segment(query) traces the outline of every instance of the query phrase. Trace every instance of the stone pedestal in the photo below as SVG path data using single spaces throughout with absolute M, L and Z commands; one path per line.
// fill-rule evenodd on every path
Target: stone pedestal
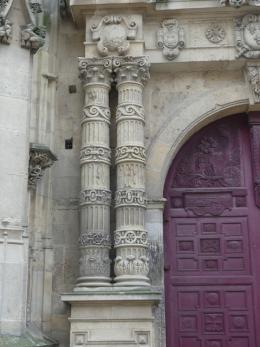
M 147 347 L 155 347 L 153 307 L 159 300 L 159 295 L 157 292 L 136 290 L 128 291 L 111 289 L 103 291 L 97 290 L 74 294 L 63 294 L 62 300 L 71 304 L 71 315 L 70 319 L 71 325 L 70 347 L 83 347 L 92 346 L 105 347 L 109 346 L 128 347 L 138 346 Z

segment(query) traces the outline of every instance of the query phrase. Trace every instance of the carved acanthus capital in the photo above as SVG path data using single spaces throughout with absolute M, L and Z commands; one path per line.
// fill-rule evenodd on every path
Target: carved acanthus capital
M 236 18 L 235 21 L 236 46 L 238 51 L 237 58 L 242 56 L 248 58 L 260 58 L 260 15 L 249 14 L 242 17 Z
M 246 69 L 246 76 L 251 92 L 251 94 L 253 98 L 253 102 L 255 103 L 259 103 L 260 101 L 260 64 L 258 63 L 248 63 Z
M 136 37 L 137 29 L 137 25 L 135 21 L 129 20 L 123 16 L 116 15 L 112 16 L 106 16 L 101 20 L 99 24 L 92 24 L 91 29 L 92 37 L 93 41 L 97 41 L 97 50 L 99 54 L 103 56 L 107 56 L 111 53 L 114 54 L 115 52 L 121 55 L 125 55 L 128 51 L 130 47 L 129 40 L 134 40 Z
M 28 49 L 33 53 L 36 53 L 38 49 L 44 45 L 45 43 L 46 31 L 46 27 L 42 26 L 36 26 L 33 24 L 29 24 L 22 28 L 21 35 L 21 47 Z
M 53 154 L 47 146 L 32 143 L 30 146 L 29 168 L 28 177 L 28 184 L 29 188 L 35 188 L 38 180 L 40 180 L 43 175 L 45 170 L 53 165 L 54 161 L 57 161 L 57 157 Z
M 110 58 L 88 58 L 90 59 L 83 58 L 79 58 L 79 68 L 80 74 L 79 76 L 84 85 L 87 85 L 93 83 L 97 83 L 104 84 L 110 86 L 112 80 L 111 76 L 112 70 L 112 59 Z
M 128 56 L 126 57 L 119 57 L 113 59 L 113 68 L 116 74 L 116 80 L 118 84 L 125 82 L 132 82 L 145 83 L 150 77 L 149 71 L 150 65 L 149 61 L 147 56 L 137 57 Z
M 165 19 L 161 24 L 161 30 L 160 28 L 157 34 L 157 41 L 158 47 L 162 49 L 163 54 L 168 60 L 172 60 L 176 58 L 179 54 L 180 53 L 180 49 L 184 48 L 185 43 L 184 40 L 184 32 L 183 28 L 179 25 L 177 20 L 173 19 Z

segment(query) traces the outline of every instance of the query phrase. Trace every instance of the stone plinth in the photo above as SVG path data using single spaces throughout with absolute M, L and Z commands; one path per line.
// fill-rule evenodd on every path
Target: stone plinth
M 137 289 L 129 291 L 110 289 L 103 291 L 96 290 L 74 294 L 66 294 L 62 295 L 62 300 L 71 304 L 71 315 L 70 320 L 71 324 L 70 343 L 70 347 L 85 346 L 96 346 L 103 347 L 110 346 L 127 347 L 134 346 L 155 347 L 153 306 L 157 304 L 160 298 L 160 293 L 153 291 L 141 291 Z

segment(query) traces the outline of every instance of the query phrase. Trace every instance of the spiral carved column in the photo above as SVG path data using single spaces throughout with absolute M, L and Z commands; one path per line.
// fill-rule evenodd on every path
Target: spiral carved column
M 146 196 L 145 189 L 145 166 L 146 160 L 144 144 L 144 111 L 142 97 L 144 83 L 149 76 L 149 65 L 146 57 L 123 57 L 114 59 L 113 64 L 116 77 L 118 92 L 118 104 L 116 116 L 117 130 L 116 164 L 117 168 L 117 189 L 115 197 L 116 219 L 115 244 L 116 251 L 115 268 L 115 285 L 122 286 L 145 286 L 149 285 L 148 273 L 149 269 L 148 250 L 148 239 L 145 227 Z
M 111 157 L 109 143 L 110 112 L 109 107 L 109 93 L 111 82 L 111 59 L 80 59 L 79 66 L 81 78 L 84 86 L 85 94 L 85 103 L 83 111 L 81 130 L 81 150 L 80 154 L 81 174 L 80 215 L 80 236 L 79 243 L 81 255 L 80 258 L 80 273 L 75 290 L 81 290 L 86 287 L 109 286 L 111 281 L 110 274 L 110 266 L 109 251 L 111 246 L 109 224 L 110 226 L 110 212 L 111 198 L 109 173 Z

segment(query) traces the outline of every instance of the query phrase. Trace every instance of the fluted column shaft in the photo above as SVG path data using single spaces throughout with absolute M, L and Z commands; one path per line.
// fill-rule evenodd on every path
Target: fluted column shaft
M 81 78 L 84 86 L 85 94 L 85 102 L 83 112 L 81 128 L 81 150 L 80 154 L 81 174 L 80 215 L 80 237 L 79 241 L 80 251 L 80 273 L 75 290 L 82 290 L 83 287 L 100 286 L 105 286 L 110 285 L 110 266 L 109 251 L 111 246 L 110 235 L 110 207 L 111 203 L 110 180 L 110 165 L 111 157 L 109 143 L 110 112 L 109 107 L 109 93 L 111 81 L 111 60 L 94 58 L 96 59 L 80 59 L 79 66 Z
M 123 57 L 114 59 L 113 64 L 116 77 L 118 92 L 118 104 L 116 116 L 117 132 L 116 164 L 117 168 L 117 189 L 115 197 L 116 219 L 115 244 L 116 251 L 115 268 L 115 285 L 130 286 L 150 285 L 148 277 L 149 266 L 147 250 L 148 244 L 147 232 L 145 228 L 146 192 L 145 191 L 145 164 L 146 160 L 144 144 L 144 126 L 143 87 L 145 80 L 150 76 L 148 71 L 149 65 L 146 57 Z

